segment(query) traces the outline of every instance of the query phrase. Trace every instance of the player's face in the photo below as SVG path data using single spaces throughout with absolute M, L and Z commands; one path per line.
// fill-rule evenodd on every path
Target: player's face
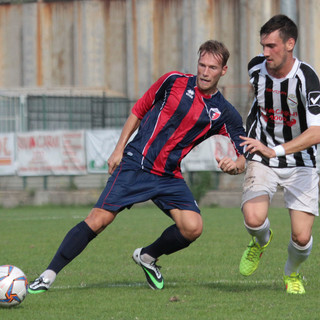
M 227 72 L 227 66 L 222 66 L 222 60 L 220 56 L 217 56 L 210 53 L 205 52 L 199 57 L 197 71 L 197 86 L 201 92 L 207 95 L 214 94 L 217 90 L 217 85 L 220 78 L 222 76 Z
M 268 72 L 273 76 L 279 78 L 283 77 L 287 75 L 291 69 L 294 61 L 292 54 L 295 42 L 294 39 L 291 38 L 284 43 L 279 34 L 279 30 L 277 30 L 267 35 L 262 35 L 260 42 L 263 48 L 263 53 L 266 59 L 266 64 Z

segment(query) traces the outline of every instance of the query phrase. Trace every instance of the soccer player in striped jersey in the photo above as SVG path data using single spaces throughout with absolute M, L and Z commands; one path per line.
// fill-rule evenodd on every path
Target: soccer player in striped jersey
M 170 72 L 160 77 L 135 104 L 124 126 L 114 151 L 108 160 L 110 177 L 98 201 L 86 219 L 70 230 L 62 242 L 56 254 L 47 268 L 29 287 L 29 293 L 38 293 L 46 291 L 52 284 L 57 274 L 85 248 L 91 240 L 113 222 L 118 213 L 136 203 L 152 200 L 157 206 L 173 220 L 174 224 L 170 226 L 149 246 L 136 249 L 133 254 L 133 259 L 142 268 L 151 289 L 162 289 L 165 283 L 156 262 L 163 253 L 168 255 L 187 247 L 202 234 L 202 220 L 198 206 L 181 173 L 180 164 L 183 158 L 198 144 L 213 135 L 224 135 L 230 139 L 238 157 L 235 161 L 227 157 L 218 160 L 218 165 L 223 171 L 233 175 L 244 171 L 245 164 L 241 136 L 245 134 L 240 114 L 223 96 L 217 87 L 220 78 L 227 72 L 228 50 L 221 42 L 210 40 L 200 46 L 197 71 L 197 75 Z M 137 128 L 140 128 L 132 141 L 126 144 Z
M 293 51 L 297 40 L 298 32 L 296 24 L 285 15 L 276 15 L 263 25 L 260 31 L 260 40 L 263 50 L 263 54 L 252 59 L 248 65 L 250 80 L 254 90 L 255 97 L 247 119 L 247 136 L 242 144 L 246 146 L 247 169 L 245 177 L 242 205 L 245 226 L 252 239 L 242 257 L 240 264 L 240 273 L 247 277 L 257 269 L 261 255 L 266 249 L 272 239 L 273 234 L 268 217 L 269 204 L 279 185 L 284 191 L 285 205 L 288 209 L 291 220 L 291 237 L 288 247 L 288 256 L 284 270 L 284 281 L 287 293 L 304 294 L 305 290 L 302 277 L 299 271 L 301 265 L 310 255 L 313 241 L 312 234 L 312 228 L 315 216 L 318 216 L 318 175 L 316 167 L 316 145 L 320 143 L 320 90 L 319 79 L 312 67 L 293 56 Z

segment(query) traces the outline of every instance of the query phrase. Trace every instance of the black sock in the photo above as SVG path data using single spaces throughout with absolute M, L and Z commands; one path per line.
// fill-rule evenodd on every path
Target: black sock
M 90 227 L 85 223 L 87 222 L 82 221 L 70 230 L 65 237 L 52 260 L 47 269 L 52 270 L 57 273 L 60 271 L 70 262 L 78 255 L 82 252 L 90 241 L 96 237 L 96 233 L 94 233 Z
M 157 258 L 163 254 L 169 255 L 170 254 L 185 248 L 189 246 L 192 242 L 184 237 L 179 230 L 175 224 L 166 229 L 162 234 L 155 242 L 148 246 L 142 249 L 141 254 L 147 253 L 154 258 Z

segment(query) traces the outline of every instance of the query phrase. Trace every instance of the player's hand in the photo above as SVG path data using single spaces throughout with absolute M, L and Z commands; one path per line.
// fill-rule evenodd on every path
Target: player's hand
M 239 145 L 242 146 L 246 146 L 246 151 L 250 153 L 251 154 L 256 153 L 260 155 L 262 155 L 268 158 L 272 158 L 276 156 L 275 152 L 273 149 L 266 146 L 261 142 L 259 140 L 247 137 L 241 136 L 239 137 L 243 140 L 245 140 Z
M 237 175 L 238 173 L 238 169 L 235 161 L 234 161 L 229 157 L 224 157 L 221 159 L 217 157 L 216 156 L 216 160 L 218 163 L 218 169 L 219 167 L 222 171 L 231 175 Z

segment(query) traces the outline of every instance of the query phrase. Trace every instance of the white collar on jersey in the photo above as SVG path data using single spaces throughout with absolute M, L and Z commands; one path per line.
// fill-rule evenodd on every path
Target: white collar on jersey
M 261 70 L 261 74 L 268 75 L 272 80 L 276 80 L 281 81 L 285 79 L 292 78 L 294 77 L 298 69 L 300 62 L 296 57 L 294 57 L 295 61 L 293 65 L 291 70 L 290 71 L 285 77 L 281 78 L 276 78 L 270 75 L 267 70 L 266 67 L 266 60 L 264 60 L 262 66 Z

